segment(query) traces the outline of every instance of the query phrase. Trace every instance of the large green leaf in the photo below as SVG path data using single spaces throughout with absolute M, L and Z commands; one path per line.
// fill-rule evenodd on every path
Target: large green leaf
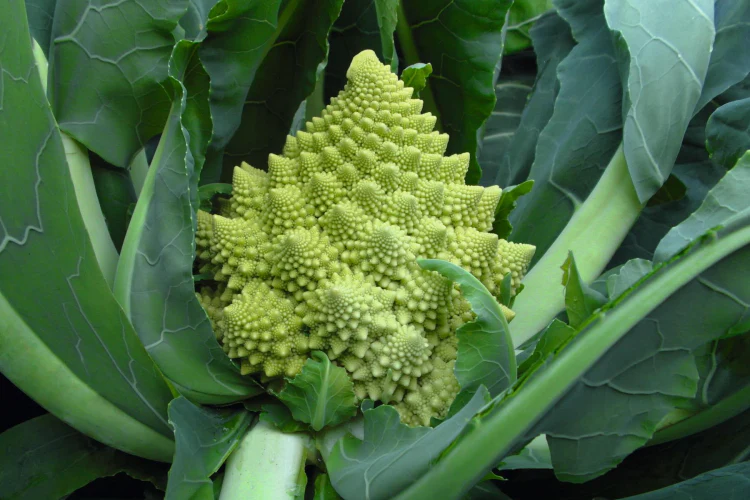
M 560 86 L 557 75 L 558 65 L 569 53 L 575 44 L 568 24 L 555 12 L 550 12 L 539 19 L 530 32 L 536 55 L 537 74 L 529 100 L 524 109 L 517 129 L 511 140 L 509 149 L 503 153 L 493 177 L 491 171 L 486 174 L 487 179 L 495 178 L 494 183 L 503 187 L 520 183 L 526 180 L 534 160 L 539 135 L 546 125 L 553 113 L 554 105 Z M 492 169 L 494 165 L 486 163 L 490 153 L 485 154 L 483 145 L 482 155 L 484 168 Z M 488 123 L 485 133 L 490 129 Z M 489 138 L 485 135 L 485 141 Z
M 530 34 L 530 30 L 534 25 L 545 13 L 553 8 L 552 0 L 515 0 L 509 11 L 506 38 L 504 50 L 504 54 L 510 54 L 524 49 L 530 46 L 532 42 Z
M 726 168 L 731 168 L 744 153 L 750 149 L 750 98 L 734 101 L 723 105 L 712 114 L 707 123 L 706 130 L 706 146 L 714 161 Z
M 482 171 L 481 184 L 485 186 L 494 184 L 496 178 L 505 154 L 512 148 L 515 133 L 520 123 L 536 77 L 536 69 L 532 54 L 527 52 L 510 56 L 503 56 L 501 72 L 495 85 L 496 103 L 493 112 L 484 125 L 478 158 Z
M 172 401 L 169 406 L 169 420 L 174 429 L 176 441 L 175 457 L 170 470 L 165 500 L 180 500 L 184 499 L 203 500 L 214 500 L 214 487 L 210 477 L 217 471 L 239 443 L 252 422 L 252 414 L 242 409 L 213 409 L 196 406 L 182 396 Z
M 675 485 L 655 491 L 629 497 L 623 500 L 686 500 L 715 498 L 719 497 L 726 500 L 741 500 L 750 496 L 750 461 L 738 464 L 731 465 L 723 468 L 705 473 L 697 477 Z
M 654 258 L 655 262 L 664 262 L 679 252 L 699 236 L 714 227 L 727 224 L 750 213 L 750 198 L 748 194 L 750 190 L 750 152 L 746 152 L 733 169 L 728 172 L 707 195 L 701 206 L 684 221 L 671 229 L 661 241 L 656 249 Z
M 283 4 L 276 29 L 273 36 L 273 44 L 266 52 L 257 69 L 245 95 L 241 99 L 242 107 L 233 110 L 241 109 L 241 120 L 225 150 L 223 175 L 225 180 L 231 179 L 232 168 L 245 160 L 256 168 L 265 169 L 269 153 L 280 153 L 294 116 L 300 104 L 313 90 L 316 84 L 318 67 L 328 54 L 328 35 L 342 8 L 343 0 L 325 0 L 313 2 L 289 0 Z M 236 69 L 242 72 L 248 71 L 241 66 Z M 215 73 L 209 70 L 209 74 L 213 77 Z
M 461 410 L 435 428 L 423 427 L 410 427 L 401 423 L 397 411 L 388 404 L 364 410 L 364 436 L 361 440 L 350 434 L 338 440 L 325 461 L 330 478 L 337 492 L 347 500 L 369 500 L 390 499 L 430 468 L 431 463 L 457 438 L 466 427 L 474 413 L 482 407 L 488 394 L 485 388 L 480 388 Z
M 713 0 L 709 0 L 675 3 L 668 0 L 607 0 L 604 10 L 607 21 L 617 40 L 618 57 L 622 64 L 625 97 L 623 142 L 625 155 L 633 183 L 640 200 L 645 203 L 666 181 L 679 151 L 683 136 L 701 95 L 715 36 Z
M 384 63 L 390 64 L 394 71 L 399 67 L 395 51 L 394 36 L 397 21 L 399 0 L 346 0 L 329 36 L 330 48 L 325 76 L 325 89 L 324 96 L 326 101 L 340 92 L 346 83 L 346 72 L 354 56 L 366 49 L 373 50 Z
M 172 31 L 187 8 L 187 0 L 156 0 L 145 3 L 134 0 L 84 2 L 77 0 L 59 0 L 52 30 L 52 45 L 50 51 L 51 99 L 60 128 L 113 165 L 125 167 L 151 137 L 161 132 L 168 117 L 171 101 L 170 92 L 163 82 L 167 77 L 167 64 L 175 42 Z
M 169 120 L 163 133 L 130 224 L 123 246 L 115 283 L 115 294 L 130 318 L 144 345 L 163 373 L 184 395 L 198 402 L 217 403 L 239 400 L 262 391 L 250 378 L 242 377 L 218 344 L 206 314 L 195 296 L 192 273 L 195 248 L 194 237 L 195 215 L 199 202 L 197 183 L 202 163 L 202 154 L 211 135 L 210 118 L 208 112 L 208 78 L 197 56 L 197 43 L 180 41 L 170 61 L 170 86 L 175 97 Z
M 733 0 L 714 0 L 714 7 L 715 39 L 710 57 L 710 61 L 702 91 L 701 96 L 696 106 L 696 111 L 702 109 L 706 104 L 717 96 L 744 79 L 750 72 L 750 53 L 745 50 L 750 36 L 750 3 Z
M 745 314 L 750 297 L 750 282 L 744 278 L 750 270 L 750 217 L 726 228 L 710 233 L 678 257 L 652 274 L 644 283 L 591 318 L 576 337 L 561 348 L 510 394 L 478 417 L 478 421 L 442 459 L 399 498 L 422 499 L 439 492 L 446 497 L 457 496 L 515 448 L 540 434 L 546 434 L 557 476 L 570 482 L 594 478 L 617 465 L 622 459 L 649 439 L 658 423 L 678 403 L 694 396 L 698 376 L 692 351 L 723 334 Z
M 423 269 L 435 271 L 459 285 L 463 296 L 470 303 L 472 310 L 477 316 L 475 320 L 463 324 L 456 332 L 458 340 L 458 353 L 455 368 L 455 373 L 462 391 L 472 393 L 484 386 L 493 397 L 509 388 L 516 380 L 516 361 L 507 321 L 500 306 L 483 284 L 469 272 L 450 262 L 430 259 L 417 261 Z
M 57 0 L 25 0 L 26 11 L 31 35 L 39 44 L 42 49 L 45 56 L 48 57 L 49 53 L 51 35 L 53 22 Z
M 0 497 L 7 500 L 62 498 L 100 477 L 112 476 L 123 471 L 137 479 L 148 480 L 163 489 L 166 478 L 166 467 L 162 464 L 138 458 L 102 444 L 73 429 L 52 415 L 48 414 L 25 422 L 0 434 Z
M 60 135 L 49 106 L 33 59 L 28 28 L 22 2 L 11 2 L 0 7 L 0 30 L 3 34 L 0 62 L 0 134 L 5 145 L 0 150 L 0 163 L 16 167 L 0 169 L 0 277 L 0 370 L 17 386 L 58 417 L 87 435 L 133 454 L 166 461 L 170 460 L 173 444 L 166 418 L 166 407 L 171 397 L 167 388 L 114 298 L 99 268 L 77 204 Z
M 437 116 L 437 128 L 442 132 L 450 134 L 447 154 L 470 152 L 471 162 L 466 178 L 467 184 L 476 184 L 482 176 L 476 156 L 479 132 L 496 105 L 494 86 L 496 70 L 501 54 L 504 40 L 503 29 L 507 12 L 512 2 L 508 0 L 411 0 L 401 1 L 397 29 L 398 41 L 405 59 L 403 66 L 408 66 L 419 62 L 432 64 L 433 72 L 420 96 L 425 102 L 424 110 Z
M 510 221 L 513 226 L 512 239 L 537 246 L 535 262 L 546 252 L 579 207 L 591 192 L 612 158 L 621 140 L 621 86 L 610 33 L 607 28 L 601 8 L 602 0 L 560 0 L 556 2 L 560 14 L 570 25 L 574 38 L 579 42 L 556 68 L 560 87 L 551 117 L 539 134 L 534 159 L 528 177 L 535 182 L 532 192 L 519 200 L 517 208 L 511 213 Z M 512 155 L 505 161 L 517 161 L 518 157 Z M 523 120 L 517 134 L 525 129 Z M 559 267 L 563 261 L 554 264 Z
M 290 380 L 278 396 L 289 408 L 296 420 L 309 424 L 317 432 L 327 426 L 334 426 L 340 424 L 354 416 L 357 411 L 356 400 L 351 379 L 343 368 L 333 365 L 324 353 L 316 351 L 312 353 L 312 358 L 307 360 L 300 373 Z

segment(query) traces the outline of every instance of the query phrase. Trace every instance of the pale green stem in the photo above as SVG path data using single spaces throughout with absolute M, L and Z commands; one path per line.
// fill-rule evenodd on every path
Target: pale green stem
M 87 149 L 64 132 L 60 131 L 62 141 L 71 178 L 80 212 L 94 250 L 94 254 L 101 270 L 109 286 L 113 288 L 116 269 L 119 256 L 111 237 L 97 196 Z M 33 39 L 33 51 L 44 89 L 47 90 L 48 63 L 41 48 Z
M 670 441 L 684 437 L 703 431 L 720 424 L 736 416 L 750 408 L 750 384 L 712 406 L 700 412 L 689 414 L 682 413 L 683 418 L 678 420 L 673 416 L 673 420 L 663 420 L 660 424 L 661 429 L 657 431 L 647 445 L 650 446 Z
M 131 180 L 135 189 L 136 195 L 139 197 L 147 176 L 149 168 L 145 149 L 142 149 L 133 159 L 128 168 Z
M 511 334 L 515 347 L 519 346 L 547 326 L 554 317 L 564 309 L 564 290 L 561 267 L 572 250 L 579 272 L 584 282 L 590 283 L 599 276 L 618 248 L 643 209 L 632 183 L 623 151 L 621 146 L 615 154 L 592 192 L 576 212 L 553 244 L 523 280 L 524 290 L 517 297 L 513 305 L 516 316 L 510 326 Z
M 641 286 L 637 293 L 637 300 L 627 299 L 611 310 L 601 314 L 600 319 L 580 335 L 576 341 L 560 352 L 556 359 L 540 372 L 529 380 L 521 390 L 479 419 L 476 423 L 446 455 L 397 498 L 403 500 L 433 500 L 438 495 L 442 498 L 461 498 L 462 494 L 502 460 L 518 442 L 593 365 L 640 321 L 676 291 L 717 262 L 750 243 L 750 225 L 716 239 L 682 258 Z
M 268 500 L 294 500 L 304 498 L 306 482 L 305 466 L 308 455 L 312 449 L 311 437 L 303 433 L 283 433 L 270 424 L 260 421 L 247 433 L 233 453 L 228 458 L 219 500 L 259 499 Z

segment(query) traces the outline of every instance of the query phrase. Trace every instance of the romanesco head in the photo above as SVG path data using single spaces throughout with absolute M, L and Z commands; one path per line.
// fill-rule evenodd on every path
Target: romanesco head
M 346 87 L 303 131 L 288 137 L 282 155 L 270 155 L 266 172 L 244 163 L 234 169 L 232 197 L 221 216 L 198 213 L 197 258 L 204 272 L 213 272 L 218 286 L 201 290 L 199 296 L 228 355 L 241 361 L 242 372 L 268 378 L 298 374 L 311 350 L 321 350 L 350 373 L 357 396 L 392 403 L 409 425 L 428 425 L 431 417 L 443 417 L 460 387 L 453 373 L 457 349 L 455 330 L 473 317 L 469 306 L 451 281 L 417 266 L 416 259 L 437 258 L 450 261 L 472 272 L 491 292 L 498 294 L 504 275 L 511 274 L 514 294 L 533 255 L 534 246 L 506 242 L 490 232 L 501 188 L 464 185 L 470 154 L 444 155 L 449 136 L 433 130 L 437 119 L 429 113 L 421 113 L 423 102 L 368 50 L 352 59 Z M 503 309 L 510 320 L 513 311 Z

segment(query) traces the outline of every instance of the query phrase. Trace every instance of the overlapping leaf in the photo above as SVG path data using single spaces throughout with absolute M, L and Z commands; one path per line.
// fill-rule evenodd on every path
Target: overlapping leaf
M 169 120 L 162 136 L 124 242 L 115 285 L 115 293 L 131 319 L 144 345 L 163 373 L 183 394 L 196 401 L 214 403 L 239 400 L 262 391 L 251 379 L 243 377 L 218 345 L 207 316 L 195 296 L 192 273 L 195 245 L 193 236 L 194 216 L 199 200 L 197 183 L 207 142 L 211 136 L 211 124 L 208 109 L 208 78 L 197 56 L 197 46 L 194 42 L 182 41 L 176 47 L 170 62 L 170 83 L 174 98 Z
M 0 7 L 0 30 L 3 34 L 0 56 L 0 131 L 4 146 L 0 150 L 0 163 L 16 167 L 0 169 L 0 184 L 4 187 L 0 200 L 0 277 L 0 369 L 11 381 L 48 410 L 59 415 L 69 424 L 92 437 L 137 455 L 169 461 L 173 445 L 166 417 L 166 407 L 172 396 L 112 294 L 99 268 L 78 207 L 59 132 L 47 101 L 32 55 L 28 28 L 22 2 L 11 2 Z
M 101 0 L 92 3 L 73 0 L 58 0 L 51 37 L 50 62 L 51 83 L 50 94 L 60 128 L 113 165 L 125 167 L 150 138 L 162 131 L 170 111 L 171 95 L 163 84 L 167 77 L 167 66 L 175 40 L 172 32 L 187 8 L 187 0 L 154 0 L 146 3 L 132 0 L 120 1 Z
M 508 21 L 504 53 L 509 54 L 522 50 L 530 46 L 532 42 L 531 37 L 529 33 L 535 22 L 539 20 L 543 15 L 553 7 L 551 0 L 515 0 L 508 14 Z
M 433 72 L 420 96 L 425 102 L 424 111 L 430 111 L 438 117 L 437 128 L 450 135 L 447 154 L 470 152 L 471 164 L 466 178 L 467 184 L 476 184 L 481 177 L 481 171 L 475 155 L 478 143 L 478 133 L 494 108 L 495 104 L 494 84 L 496 69 L 503 47 L 503 28 L 507 11 L 512 2 L 507 0 L 414 0 L 400 3 L 397 32 L 399 44 L 405 57 L 404 67 L 420 62 L 432 64 Z
M 172 401 L 169 406 L 169 420 L 174 429 L 176 441 L 175 457 L 169 472 L 169 480 L 166 492 L 166 500 L 178 500 L 190 498 L 196 500 L 214 500 L 214 486 L 210 477 L 217 471 L 235 448 L 250 426 L 253 415 L 243 409 L 213 409 L 195 406 L 182 396 Z

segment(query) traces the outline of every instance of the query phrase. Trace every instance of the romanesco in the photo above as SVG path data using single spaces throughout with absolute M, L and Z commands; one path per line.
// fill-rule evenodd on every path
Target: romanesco
M 421 111 L 423 103 L 369 50 L 356 55 L 347 73 L 348 85 L 297 137 L 289 136 L 281 156 L 270 154 L 267 173 L 244 163 L 233 171 L 233 193 L 223 216 L 199 212 L 196 245 L 201 272 L 214 272 L 218 287 L 201 289 L 200 298 L 229 357 L 240 359 L 242 372 L 268 378 L 297 375 L 312 350 L 321 350 L 350 373 L 357 397 L 392 403 L 408 425 L 428 425 L 431 417 L 443 417 L 460 387 L 453 373 L 457 351 L 456 328 L 472 318 L 472 311 L 454 284 L 437 273 L 421 269 L 415 261 L 421 258 L 446 259 L 472 272 L 492 292 L 498 294 L 502 277 L 511 272 L 514 294 L 534 252 L 534 247 L 500 240 L 490 231 L 502 189 L 464 185 L 464 178 L 469 165 L 469 153 L 444 156 L 449 136 L 433 130 L 437 118 Z M 513 311 L 503 309 L 510 320 Z

